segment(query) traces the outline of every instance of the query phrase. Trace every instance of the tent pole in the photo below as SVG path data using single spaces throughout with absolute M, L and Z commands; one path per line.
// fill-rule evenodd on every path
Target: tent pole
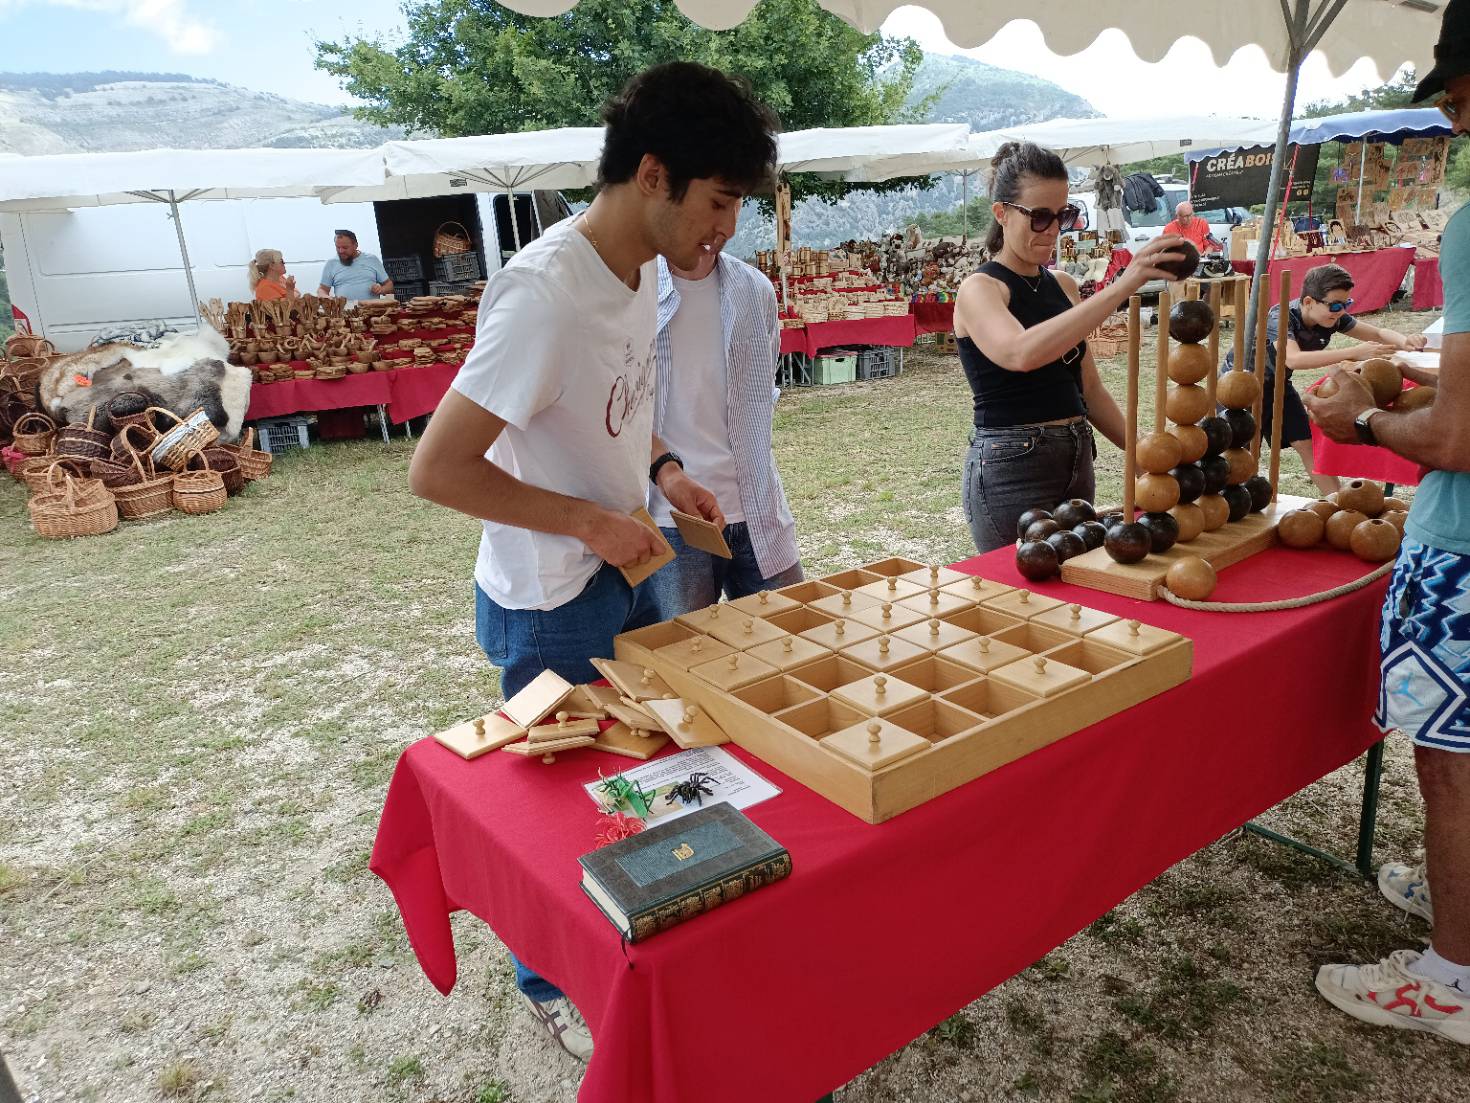
M 182 229 L 180 213 L 177 199 L 174 190 L 168 191 L 170 214 L 175 226 L 178 242 L 191 300 L 194 320 L 198 323 L 199 315 L 199 305 L 196 287 L 192 272 L 191 263 Z
M 969 172 L 965 170 L 962 174 L 962 245 L 968 245 L 968 180 Z
M 1365 176 L 1366 149 L 1368 142 L 1368 136 L 1364 135 L 1360 140 L 1361 144 L 1360 155 L 1360 171 L 1358 182 L 1354 220 L 1355 225 L 1361 225 L 1362 192 Z
M 518 217 L 513 187 L 508 186 L 506 191 L 508 202 L 509 215 L 513 234 L 513 238 L 516 254 L 521 250 L 522 246 L 519 232 Z

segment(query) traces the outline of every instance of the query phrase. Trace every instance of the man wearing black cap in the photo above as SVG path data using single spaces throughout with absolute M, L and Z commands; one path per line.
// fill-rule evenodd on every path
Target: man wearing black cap
M 1426 808 L 1424 865 L 1387 864 L 1379 870 L 1379 886 L 1392 903 L 1434 925 L 1428 951 L 1399 950 L 1375 965 L 1323 965 L 1315 979 L 1319 992 L 1342 1011 L 1369 1023 L 1424 1031 L 1470 1045 L 1470 208 L 1461 208 L 1450 221 L 1441 239 L 1440 268 L 1445 289 L 1444 340 L 1438 377 L 1406 369 L 1406 377 L 1439 387 L 1433 405 L 1410 412 L 1378 410 L 1362 378 L 1336 370 L 1339 390 L 1332 398 L 1307 398 L 1308 410 L 1330 438 L 1343 442 L 1376 444 L 1430 468 L 1414 498 L 1383 611 L 1381 634 L 1381 684 L 1376 722 L 1386 731 L 1400 729 L 1413 739 L 1421 792 Z M 1416 101 L 1433 97 L 1458 134 L 1470 133 L 1470 0 L 1451 0 L 1445 8 L 1435 66 L 1416 88 Z

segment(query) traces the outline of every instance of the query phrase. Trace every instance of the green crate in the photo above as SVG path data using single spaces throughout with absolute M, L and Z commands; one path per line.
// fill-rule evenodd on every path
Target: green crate
M 848 383 L 856 380 L 857 364 L 857 354 L 844 352 L 819 356 L 816 360 L 813 376 L 814 384 L 821 385 Z

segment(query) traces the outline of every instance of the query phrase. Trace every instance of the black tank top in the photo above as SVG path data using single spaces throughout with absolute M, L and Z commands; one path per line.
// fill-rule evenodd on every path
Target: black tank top
M 1009 371 L 992 362 L 967 335 L 957 339 L 958 354 L 974 397 L 974 424 L 981 429 L 1040 423 L 1085 415 L 1081 371 L 1086 342 L 1081 342 L 1058 359 L 1030 372 Z M 1027 329 L 1055 317 L 1074 306 L 1051 272 L 1042 268 L 1038 282 L 1021 276 L 995 260 L 985 263 L 978 271 L 1000 281 L 1009 289 L 1009 312 Z

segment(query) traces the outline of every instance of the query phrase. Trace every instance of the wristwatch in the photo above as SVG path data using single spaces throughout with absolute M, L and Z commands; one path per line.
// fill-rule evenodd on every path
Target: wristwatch
M 1366 445 L 1377 445 L 1376 435 L 1371 425 L 1371 418 L 1382 411 L 1375 407 L 1370 407 L 1359 414 L 1354 420 L 1354 424 L 1359 442 Z
M 681 457 L 670 450 L 656 458 L 651 464 L 649 470 L 649 481 L 656 483 L 658 474 L 662 467 L 667 463 L 676 463 L 682 470 L 685 466 Z

